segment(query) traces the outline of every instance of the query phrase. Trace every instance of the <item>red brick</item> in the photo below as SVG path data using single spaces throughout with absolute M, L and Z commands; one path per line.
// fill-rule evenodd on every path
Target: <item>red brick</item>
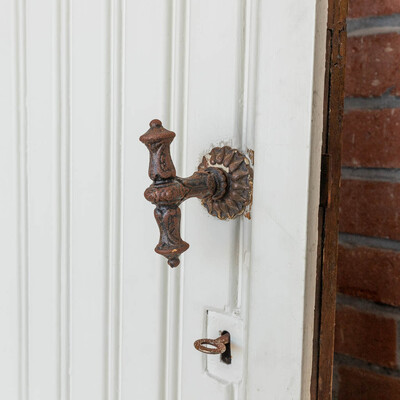
M 349 12 L 348 16 L 351 18 L 354 18 L 370 16 L 389 15 L 395 13 L 400 13 L 400 0 L 349 0 Z
M 339 391 L 338 400 L 400 400 L 400 379 L 350 367 L 339 367 Z
M 341 293 L 395 306 L 400 306 L 400 253 L 392 251 L 365 247 L 358 247 L 339 245 L 338 270 L 338 291 Z
M 382 110 L 358 110 L 346 112 L 344 116 L 343 131 L 343 145 L 342 162 L 344 166 L 359 167 L 400 168 L 400 109 L 384 109 Z
M 391 94 L 400 95 L 400 35 L 395 33 L 375 35 L 360 37 L 349 37 L 347 43 L 347 57 L 345 87 L 345 96 L 359 97 L 380 96 L 390 89 Z
M 359 180 L 343 180 L 341 186 L 339 211 L 340 225 L 340 231 L 342 232 L 400 240 L 400 183 L 363 181 Z
M 367 313 L 360 312 L 353 308 L 345 306 L 338 306 L 336 313 L 335 352 L 350 356 L 372 363 L 385 367 L 395 368 L 397 364 L 396 361 L 396 339 L 397 333 L 395 320 Z

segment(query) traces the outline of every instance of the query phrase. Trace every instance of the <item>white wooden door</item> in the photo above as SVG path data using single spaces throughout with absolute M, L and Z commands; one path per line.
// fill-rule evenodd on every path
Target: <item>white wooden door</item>
M 2 0 L 0 7 L 0 190 L 0 398 L 6 400 L 212 400 L 309 399 L 317 229 L 317 219 L 326 19 L 326 0 Z M 165 127 L 177 133 L 172 152 L 179 177 L 193 174 L 203 154 L 220 143 L 255 152 L 252 220 L 241 218 L 225 223 L 209 215 L 196 198 L 183 204 L 182 237 L 192 246 L 181 258 L 181 265 L 173 270 L 153 250 L 159 238 L 152 207 L 142 195 L 148 184 L 148 150 L 137 140 L 154 117 L 162 120 Z M 229 328 L 233 343 L 232 365 L 222 364 L 217 356 L 207 356 L 194 350 L 193 341 Z

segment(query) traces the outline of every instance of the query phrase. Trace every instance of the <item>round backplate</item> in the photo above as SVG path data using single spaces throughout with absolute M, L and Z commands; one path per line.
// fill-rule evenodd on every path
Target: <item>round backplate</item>
M 209 197 L 202 200 L 202 204 L 210 214 L 224 220 L 231 219 L 243 214 L 250 218 L 249 210 L 252 200 L 253 176 L 253 169 L 251 168 L 249 159 L 241 152 L 228 146 L 216 147 L 212 149 L 210 153 L 203 157 L 202 161 L 198 167 L 198 171 L 210 170 L 210 168 L 218 168 L 223 170 L 227 179 L 225 193 L 222 197 L 215 198 L 215 196 Z

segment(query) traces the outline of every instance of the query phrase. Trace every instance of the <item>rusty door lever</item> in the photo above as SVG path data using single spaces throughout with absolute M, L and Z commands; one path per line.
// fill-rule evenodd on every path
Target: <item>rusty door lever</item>
M 155 251 L 168 259 L 168 263 L 172 268 L 180 265 L 179 256 L 189 248 L 189 244 L 182 240 L 180 234 L 180 225 L 181 213 L 179 207 L 181 203 L 189 198 L 194 197 L 201 199 L 203 205 L 210 214 L 221 219 L 231 219 L 243 214 L 251 203 L 252 199 L 253 170 L 247 157 L 238 150 L 227 146 L 213 148 L 209 154 L 204 156 L 196 172 L 188 178 L 181 178 L 176 176 L 176 171 L 170 155 L 170 145 L 176 134 L 164 128 L 160 120 L 156 119 L 150 122 L 150 129 L 140 137 L 140 141 L 144 143 L 150 152 L 149 175 L 153 182 L 145 191 L 145 198 L 156 206 L 154 213 L 156 221 L 160 230 L 160 239 Z

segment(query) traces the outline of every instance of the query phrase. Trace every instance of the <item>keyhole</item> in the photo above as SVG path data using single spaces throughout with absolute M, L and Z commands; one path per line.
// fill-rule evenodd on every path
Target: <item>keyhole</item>
M 224 353 L 222 353 L 220 357 L 221 361 L 222 362 L 229 365 L 232 361 L 231 350 L 231 345 L 230 340 L 229 342 L 225 344 L 226 349 Z M 227 331 L 222 331 L 221 334 L 221 336 L 225 334 L 229 334 L 229 332 Z

